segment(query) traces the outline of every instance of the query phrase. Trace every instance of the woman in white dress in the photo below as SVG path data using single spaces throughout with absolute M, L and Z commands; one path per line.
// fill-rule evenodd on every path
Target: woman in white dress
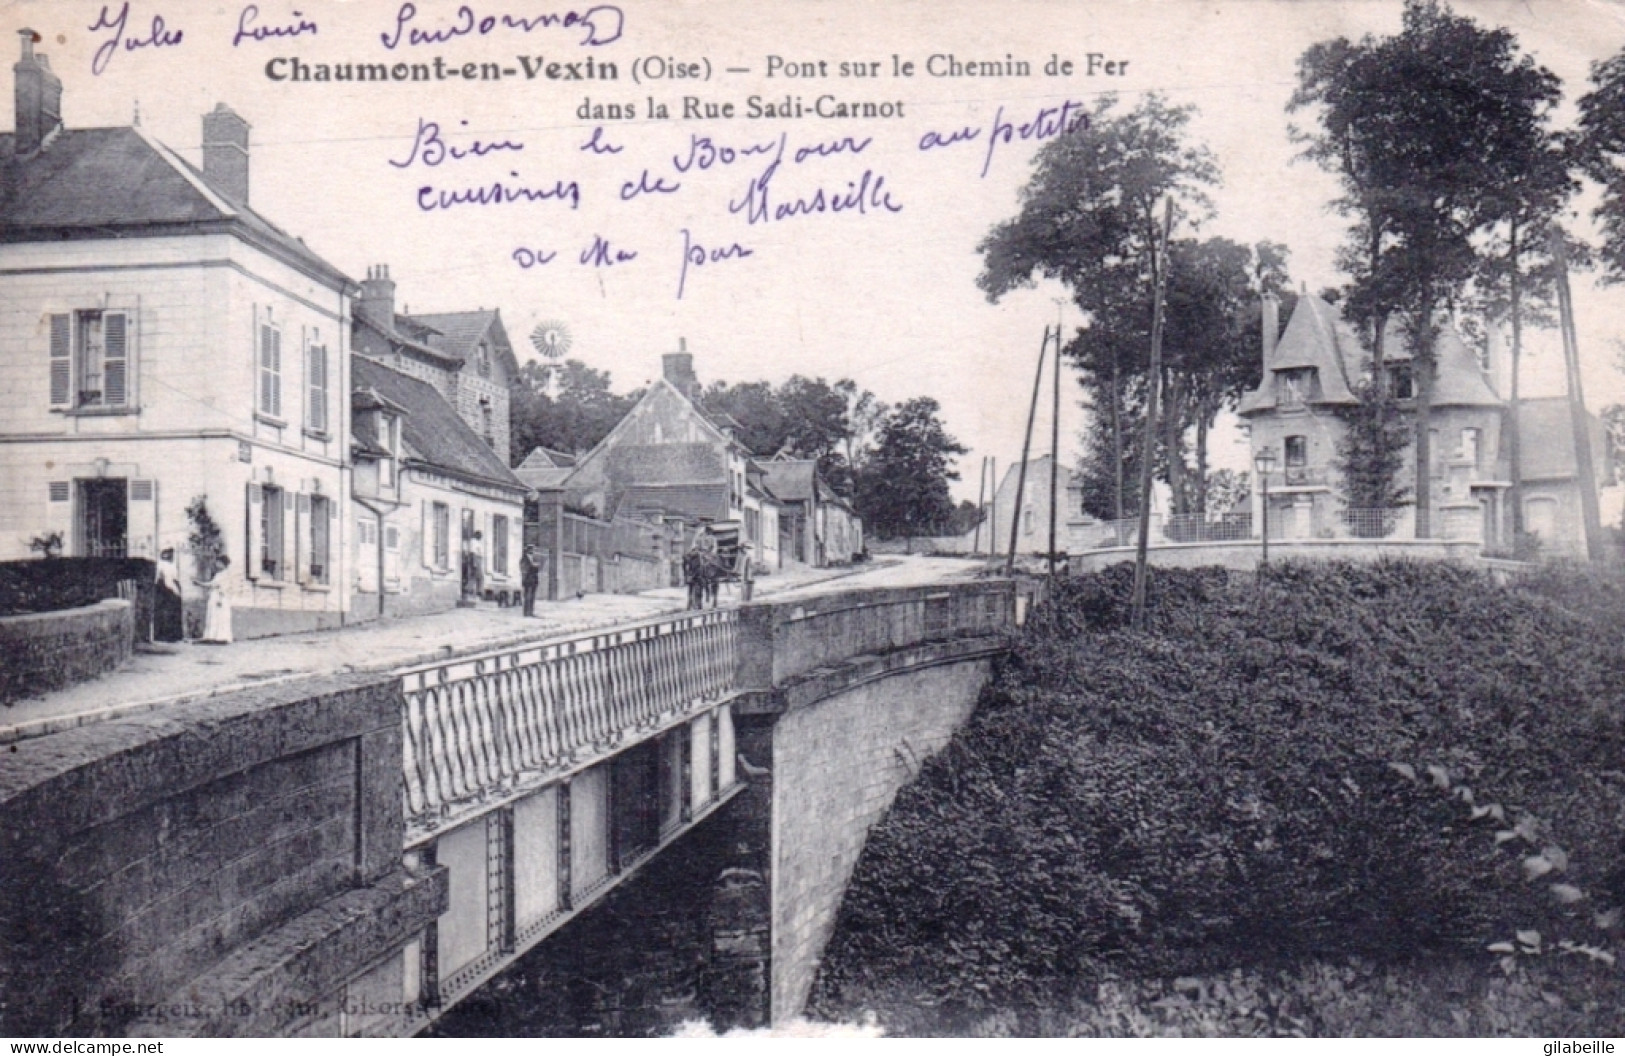
M 218 564 L 214 573 L 208 581 L 199 583 L 205 590 L 205 607 L 203 631 L 200 641 L 206 644 L 228 644 L 232 642 L 232 614 L 230 602 L 227 596 L 223 580 L 230 560 L 222 555 L 218 559 Z

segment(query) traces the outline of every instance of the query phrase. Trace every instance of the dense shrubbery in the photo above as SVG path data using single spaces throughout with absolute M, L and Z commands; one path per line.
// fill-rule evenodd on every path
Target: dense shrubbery
M 1511 941 L 1507 970 L 1541 957 L 1552 958 L 1558 940 L 1608 947 L 1611 908 L 1625 901 L 1625 647 L 1625 585 L 1558 573 L 1511 590 L 1451 565 L 1382 564 L 1362 566 L 1275 566 L 1259 581 L 1232 584 L 1221 571 L 1159 572 L 1151 578 L 1151 632 L 1127 632 L 1128 565 L 1068 582 L 1031 620 L 970 722 L 901 796 L 871 836 L 846 899 L 813 996 L 821 1012 L 848 1013 L 875 992 L 935 1005 L 947 1021 L 970 1022 L 988 1010 L 1070 1001 L 1108 978 L 1152 979 L 1244 969 L 1265 972 L 1356 956 L 1381 966 L 1463 954 L 1494 968 L 1489 942 Z

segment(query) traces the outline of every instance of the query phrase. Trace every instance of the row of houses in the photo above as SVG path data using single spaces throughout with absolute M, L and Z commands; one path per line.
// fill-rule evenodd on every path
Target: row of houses
M 186 578 L 198 577 L 197 551 L 212 524 L 229 564 L 217 579 L 232 604 L 234 634 L 250 637 L 448 608 L 469 598 L 468 568 L 478 568 L 476 594 L 517 597 L 528 507 L 595 508 L 600 520 L 640 518 L 672 540 L 706 520 L 742 520 L 760 570 L 771 571 L 788 559 L 817 563 L 845 560 L 861 545 L 861 529 L 845 504 L 826 495 L 799 462 L 761 464 L 697 400 L 697 383 L 673 386 L 668 376 L 686 354 L 668 360 L 668 374 L 601 445 L 548 479 L 527 481 L 546 451 L 512 471 L 509 387 L 520 368 L 498 309 L 416 315 L 398 312 L 391 270 L 379 264 L 358 283 L 250 206 L 250 124 L 223 104 L 203 116 L 201 169 L 136 126 L 68 130 L 62 120 L 62 84 L 25 29 L 15 70 L 15 130 L 0 139 L 0 561 L 54 550 L 73 556 L 148 557 L 175 550 Z

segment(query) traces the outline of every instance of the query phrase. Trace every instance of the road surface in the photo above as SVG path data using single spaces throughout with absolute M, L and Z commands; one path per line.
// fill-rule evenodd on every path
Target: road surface
M 526 619 L 518 609 L 486 606 L 217 646 L 188 643 L 140 652 L 125 667 L 94 680 L 0 708 L 0 744 L 251 686 L 333 672 L 388 671 L 441 658 L 624 624 L 684 609 L 687 593 L 680 588 L 666 588 L 638 595 L 591 594 L 579 599 L 538 603 L 536 618 Z M 900 555 L 849 569 L 799 569 L 763 577 L 756 582 L 756 598 L 794 597 L 865 588 L 921 585 L 971 576 L 979 566 L 963 559 Z M 723 587 L 722 605 L 737 604 L 737 586 Z

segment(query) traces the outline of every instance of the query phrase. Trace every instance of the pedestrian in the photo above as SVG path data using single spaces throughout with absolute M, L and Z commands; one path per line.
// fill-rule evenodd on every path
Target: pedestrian
M 738 571 L 741 587 L 741 603 L 749 603 L 753 596 L 753 565 L 748 548 L 742 546 L 739 551 L 738 564 Z
M 155 569 L 156 585 L 153 607 L 152 637 L 154 641 L 167 642 L 180 642 L 184 637 L 183 614 L 183 601 L 180 575 L 173 548 L 165 548 L 160 553 Z
M 540 565 L 538 548 L 534 545 L 527 545 L 524 550 L 520 563 L 521 578 L 523 591 L 523 613 L 526 618 L 534 616 L 535 601 L 539 583 Z
M 205 607 L 203 631 L 200 641 L 206 644 L 230 644 L 232 640 L 232 609 L 223 581 L 230 562 L 228 557 L 223 555 L 217 558 L 217 565 L 209 579 L 198 583 L 205 591 Z

